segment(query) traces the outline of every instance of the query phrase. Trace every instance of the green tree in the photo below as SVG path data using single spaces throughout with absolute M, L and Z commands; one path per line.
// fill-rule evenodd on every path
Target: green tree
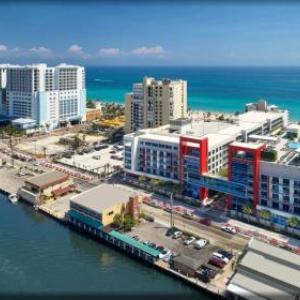
M 253 211 L 253 209 L 251 205 L 249 204 L 245 204 L 243 207 L 243 212 L 246 216 L 247 214 L 248 222 L 250 221 L 250 215 L 252 215 Z
M 113 219 L 113 224 L 119 228 L 122 227 L 123 223 L 123 216 L 120 214 L 116 214 Z
M 259 212 L 259 216 L 261 219 L 268 220 L 270 218 L 271 214 L 269 210 L 264 209 Z
M 94 108 L 96 107 L 95 103 L 91 100 L 87 100 L 86 107 L 89 108 L 95 109 Z
M 126 231 L 130 231 L 135 224 L 135 220 L 129 215 L 128 214 L 124 216 L 123 227 L 124 225 L 124 230 Z
M 299 226 L 300 226 L 300 220 L 296 217 L 292 216 L 294 217 L 290 217 L 288 220 L 288 226 L 294 229 Z

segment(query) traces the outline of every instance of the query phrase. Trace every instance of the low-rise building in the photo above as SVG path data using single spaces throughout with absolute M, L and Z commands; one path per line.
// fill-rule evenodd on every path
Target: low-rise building
M 300 297 L 300 260 L 298 255 L 254 239 L 252 239 L 249 243 L 248 247 L 245 253 L 241 258 L 237 266 L 235 275 L 231 279 L 227 289 L 230 299 L 241 299 L 258 300 L 269 299 L 292 300 L 298 300 Z
M 90 234 L 95 237 L 100 239 L 112 245 L 129 254 L 151 263 L 155 262 L 159 257 L 159 251 L 117 230 L 113 223 L 114 221 L 114 217 L 118 214 L 128 214 L 136 219 L 140 211 L 141 198 L 133 193 L 129 192 L 126 189 L 109 184 L 101 184 L 101 185 L 73 197 L 70 202 L 70 209 L 68 213 L 68 219 L 71 225 Z
M 180 255 L 173 258 L 172 259 L 170 264 L 172 268 L 180 273 L 189 277 L 195 277 L 197 276 L 197 272 L 201 265 L 201 261 L 194 259 L 194 258 L 183 255 Z
M 101 116 L 101 109 L 99 108 L 87 108 L 86 110 L 86 114 L 85 121 L 87 122 L 91 122 L 100 118 Z
M 80 217 L 80 220 L 85 220 L 89 224 L 98 224 L 97 227 L 103 227 L 112 224 L 116 215 L 119 214 L 129 214 L 134 217 L 139 209 L 141 198 L 123 188 L 117 187 L 110 184 L 102 184 L 73 197 L 70 202 L 70 209 L 69 216 L 72 218 Z
M 48 173 L 47 173 L 25 180 L 24 186 L 20 188 L 18 192 L 18 196 L 22 199 L 34 205 L 40 204 L 46 200 L 49 199 L 58 197 L 68 193 L 74 190 L 74 186 L 73 181 L 67 174 L 57 171 L 53 171 Z

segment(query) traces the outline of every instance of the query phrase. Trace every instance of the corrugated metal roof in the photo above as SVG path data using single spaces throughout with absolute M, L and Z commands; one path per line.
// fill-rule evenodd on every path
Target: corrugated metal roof
M 124 234 L 122 234 L 114 230 L 108 234 L 128 244 L 145 252 L 150 255 L 157 257 L 160 253 L 158 250 L 154 249 L 149 246 L 143 244 L 143 243 L 136 240 Z

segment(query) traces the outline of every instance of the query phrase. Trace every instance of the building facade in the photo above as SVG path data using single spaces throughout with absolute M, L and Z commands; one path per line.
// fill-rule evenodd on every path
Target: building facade
M 25 185 L 18 190 L 18 195 L 20 198 L 33 205 L 40 204 L 44 201 L 50 199 L 54 199 L 58 197 L 68 193 L 74 190 L 74 184 L 72 179 L 67 174 L 57 171 L 53 171 L 48 173 L 47 173 L 25 180 L 24 184 Z
M 143 83 L 137 83 L 133 84 L 132 93 L 127 94 L 125 98 L 126 130 L 127 133 L 136 131 L 145 128 L 152 128 L 168 124 L 171 119 L 185 118 L 187 114 L 187 82 L 183 80 L 173 80 L 167 79 L 157 80 L 153 78 L 144 77 Z
M 242 213 L 246 206 L 251 207 L 253 214 L 258 215 L 261 210 L 268 210 L 270 214 L 269 220 L 277 224 L 284 226 L 288 224 L 288 220 L 293 216 L 300 216 L 300 143 L 291 142 L 282 136 L 286 127 L 286 113 L 251 111 L 240 115 L 236 123 L 230 124 L 207 122 L 196 124 L 181 121 L 173 121 L 168 125 L 153 129 L 146 129 L 126 135 L 124 139 L 124 170 L 128 175 L 137 176 L 143 176 L 182 184 L 186 195 L 197 198 L 206 203 L 208 191 L 213 191 L 227 194 L 227 209 Z M 179 123 L 183 124 L 180 130 Z
M 1 113 L 16 118 L 27 118 L 36 120 L 37 124 L 45 126 L 49 128 L 54 128 L 63 123 L 71 122 L 75 121 L 80 122 L 85 115 L 86 105 L 85 72 L 84 67 L 63 64 L 53 67 L 49 67 L 45 64 L 37 64 L 35 65 L 27 65 L 23 66 L 13 65 L 4 65 L 0 67 L 1 79 Z

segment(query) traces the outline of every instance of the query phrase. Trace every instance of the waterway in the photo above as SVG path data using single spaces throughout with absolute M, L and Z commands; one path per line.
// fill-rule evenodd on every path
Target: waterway
M 133 259 L 118 251 L 82 235 L 46 216 L 34 211 L 31 207 L 21 203 L 13 205 L 0 194 L 0 288 L 1 294 L 61 294 L 65 295 L 69 294 L 92 295 L 104 294 L 123 295 L 138 295 L 142 294 L 153 295 L 185 295 L 185 299 L 201 299 L 208 300 L 213 298 L 208 296 L 176 279 Z

